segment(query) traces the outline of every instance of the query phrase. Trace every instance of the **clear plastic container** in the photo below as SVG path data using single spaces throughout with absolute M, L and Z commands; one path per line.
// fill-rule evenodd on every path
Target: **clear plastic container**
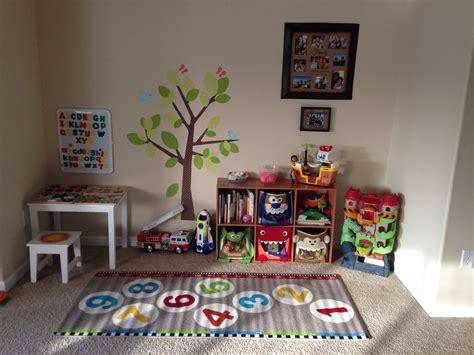
M 278 167 L 275 165 L 261 165 L 259 169 L 259 173 L 260 181 L 263 183 L 274 183 L 277 181 L 278 175 Z

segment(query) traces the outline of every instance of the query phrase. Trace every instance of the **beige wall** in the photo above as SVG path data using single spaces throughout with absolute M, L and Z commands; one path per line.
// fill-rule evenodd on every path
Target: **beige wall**
M 156 102 L 144 104 L 137 99 L 137 93 L 144 88 L 156 95 L 157 84 L 165 82 L 167 69 L 183 63 L 189 67 L 196 82 L 200 82 L 203 75 L 221 65 L 228 71 L 231 81 L 229 93 L 233 98 L 230 103 L 209 109 L 209 115 L 219 115 L 223 119 L 217 135 L 225 137 L 227 130 L 237 130 L 240 135 L 240 153 L 224 160 L 215 174 L 194 170 L 193 185 L 196 209 L 215 206 L 215 179 L 231 170 L 240 169 L 256 172 L 261 163 L 275 163 L 287 169 L 290 154 L 298 151 L 301 143 L 332 144 L 343 149 L 347 165 L 346 174 L 339 178 L 340 197 L 349 185 L 378 189 L 383 187 L 397 86 L 398 51 L 401 38 L 398 33 L 405 14 L 404 6 L 388 1 L 376 3 L 372 1 L 179 1 L 42 1 L 38 10 L 41 70 L 44 99 L 44 117 L 47 130 L 48 163 L 54 180 L 58 182 L 123 184 L 131 186 L 131 235 L 157 216 L 179 203 L 179 198 L 167 199 L 163 192 L 170 183 L 179 182 L 180 170 L 163 168 L 164 155 L 149 159 L 142 147 L 132 146 L 126 139 L 127 133 L 139 130 L 139 118 L 143 115 L 168 111 L 158 109 Z M 353 101 L 281 100 L 280 94 L 284 22 L 321 22 L 359 22 L 360 28 Z M 85 175 L 60 173 L 58 160 L 55 115 L 56 107 L 73 107 L 108 108 L 112 113 L 115 161 L 115 173 L 108 175 Z M 332 132 L 328 133 L 299 132 L 300 106 L 329 106 L 333 108 Z M 95 218 L 85 227 L 82 220 L 68 222 L 71 227 L 81 227 L 88 235 L 106 234 L 105 218 Z
M 474 168 L 473 144 L 474 136 L 474 61 L 471 57 L 471 69 L 469 83 L 466 98 L 464 116 L 462 125 L 453 184 L 453 188 L 443 252 L 439 288 L 437 302 L 442 305 L 474 306 L 474 269 L 460 269 L 461 250 L 474 250 L 474 236 L 473 232 L 474 210 L 474 182 L 473 178 Z
M 0 5 L 0 60 L 0 108 L 0 196 L 0 245 L 1 267 L 0 282 L 6 282 L 11 274 L 27 260 L 27 249 L 25 245 L 29 231 L 24 228 L 23 213 L 27 199 L 37 190 L 46 183 L 47 166 L 44 127 L 41 112 L 39 65 L 36 32 L 35 1 L 31 0 L 1 0 Z
M 395 265 L 396 273 L 424 307 L 434 306 L 438 289 L 439 273 L 455 167 L 457 149 L 461 128 L 472 47 L 472 3 L 467 1 L 443 2 L 433 2 L 428 6 L 422 2 L 412 4 L 410 18 L 401 35 L 405 40 L 401 52 L 401 78 L 386 180 L 387 185 L 404 196 Z M 448 234 L 446 238 L 447 244 L 453 236 Z

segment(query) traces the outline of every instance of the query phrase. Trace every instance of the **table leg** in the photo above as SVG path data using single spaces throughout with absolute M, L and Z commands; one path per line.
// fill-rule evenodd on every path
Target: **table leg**
M 30 220 L 31 225 L 31 229 L 32 239 L 36 237 L 38 235 L 39 231 L 39 219 L 38 212 L 33 206 L 29 206 Z
M 61 231 L 61 217 L 60 212 L 53 212 L 54 228 L 55 231 Z
M 122 248 L 127 248 L 128 244 L 128 214 L 127 216 L 128 210 L 128 202 L 127 200 L 128 198 L 126 194 L 121 204 L 121 213 L 122 233 Z
M 109 253 L 109 267 L 111 270 L 115 269 L 116 265 L 116 260 L 115 239 L 115 223 L 114 208 L 112 208 L 107 212 L 108 216 L 108 231 Z

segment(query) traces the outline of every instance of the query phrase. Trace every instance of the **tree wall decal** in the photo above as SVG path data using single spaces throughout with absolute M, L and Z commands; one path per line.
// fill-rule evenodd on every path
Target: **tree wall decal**
M 220 122 L 220 116 L 214 116 L 209 119 L 207 126 L 200 134 L 196 136 L 196 125 L 210 106 L 215 103 L 224 104 L 230 101 L 231 97 L 226 93 L 229 86 L 229 79 L 226 75 L 226 71 L 221 67 L 217 68 L 215 75 L 211 73 L 205 73 L 203 80 L 204 89 L 197 88 L 191 78 L 185 74 L 189 71 L 182 63 L 177 70 L 169 69 L 167 75 L 168 81 L 175 87 L 171 89 L 161 84 L 158 89 L 160 97 L 158 106 L 163 109 L 173 108 L 174 113 L 158 114 L 140 118 L 140 124 L 143 129 L 143 133 L 135 132 L 127 135 L 129 141 L 135 145 L 144 145 L 149 156 L 153 157 L 157 150 L 169 157 L 164 164 L 166 168 L 182 167 L 181 190 L 181 202 L 185 208 L 182 214 L 182 219 L 191 220 L 195 218 L 193 198 L 191 186 L 193 166 L 200 171 L 204 166 L 209 172 L 214 172 L 222 157 L 227 157 L 232 153 L 239 153 L 239 148 L 234 142 L 239 140 L 235 132 L 229 131 L 227 139 L 212 139 L 218 135 L 215 130 Z M 185 144 L 180 144 L 175 134 L 168 130 L 158 130 L 163 120 L 175 129 L 184 129 L 188 132 Z M 180 189 L 179 183 L 174 183 L 166 188 L 166 197 L 174 197 Z M 186 110 L 181 110 L 177 104 L 177 96 L 181 101 Z M 217 146 L 221 157 L 207 146 Z M 200 103 L 199 109 L 195 110 L 196 101 L 198 98 Z M 162 142 L 155 140 L 158 132 Z

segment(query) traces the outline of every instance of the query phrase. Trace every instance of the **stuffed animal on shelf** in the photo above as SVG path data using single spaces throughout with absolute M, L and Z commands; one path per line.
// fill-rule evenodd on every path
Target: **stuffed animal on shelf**
M 286 225 L 291 224 L 292 210 L 292 194 L 290 190 L 282 193 L 274 193 L 261 190 L 259 200 L 259 208 L 258 212 L 259 218 L 259 224 L 268 226 L 271 225 Z

